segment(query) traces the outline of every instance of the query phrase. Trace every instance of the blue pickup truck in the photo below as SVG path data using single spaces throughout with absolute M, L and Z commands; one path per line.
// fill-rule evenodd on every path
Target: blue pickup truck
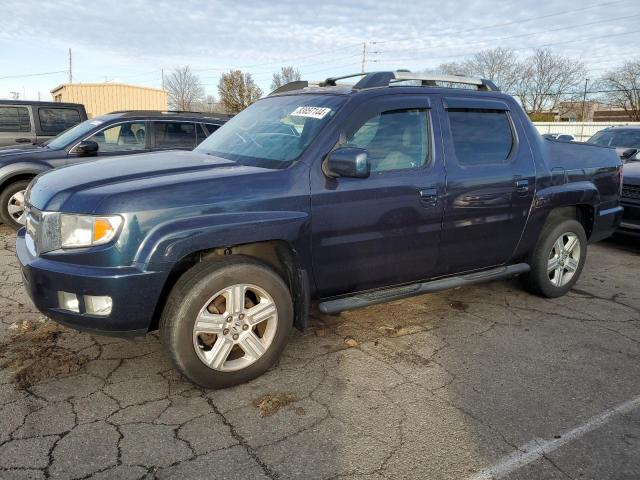
M 621 162 L 612 148 L 542 139 L 513 97 L 503 94 L 489 81 L 467 77 L 415 74 L 405 71 L 364 74 L 354 85 L 340 85 L 345 78 L 330 78 L 313 88 L 302 81 L 286 85 L 247 108 L 191 152 L 164 152 L 102 160 L 57 169 L 36 177 L 26 193 L 27 223 L 19 232 L 16 246 L 26 288 L 39 310 L 62 324 L 100 334 L 137 335 L 159 328 L 161 341 L 178 370 L 197 384 L 216 389 L 244 382 L 263 373 L 278 360 L 293 327 L 305 328 L 311 304 L 330 314 L 413 295 L 517 275 L 528 290 L 547 297 L 557 297 L 572 289 L 585 263 L 587 244 L 610 235 L 620 222 Z

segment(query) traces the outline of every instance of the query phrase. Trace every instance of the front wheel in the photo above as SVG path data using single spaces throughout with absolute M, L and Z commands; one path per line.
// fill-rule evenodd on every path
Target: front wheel
M 209 388 L 222 388 L 243 383 L 262 374 L 276 362 L 285 346 L 293 323 L 293 308 L 289 290 L 279 275 L 266 266 L 250 258 L 241 256 L 231 256 L 198 264 L 183 275 L 172 290 L 160 322 L 160 338 L 176 368 L 194 383 Z
M 530 260 L 531 271 L 520 277 L 523 284 L 529 291 L 548 298 L 554 298 L 564 295 L 574 286 L 578 279 L 585 263 L 587 248 L 587 238 L 582 224 L 573 219 L 557 218 L 548 222 L 543 231 Z
M 25 192 L 30 182 L 29 180 L 20 180 L 9 185 L 4 189 L 0 195 L 0 219 L 3 223 L 16 229 L 20 228 L 24 224 L 25 202 Z

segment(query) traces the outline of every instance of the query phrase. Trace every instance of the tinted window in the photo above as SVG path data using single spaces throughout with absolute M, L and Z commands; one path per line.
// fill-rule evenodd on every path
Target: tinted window
M 197 152 L 210 154 L 235 161 L 241 164 L 258 166 L 265 168 L 284 168 L 299 157 L 324 127 L 334 116 L 345 101 L 345 97 L 325 94 L 318 95 L 308 94 L 267 97 L 255 103 L 235 116 L 214 134 L 210 136 L 196 148 Z
M 99 152 L 116 152 L 141 150 L 145 149 L 145 144 L 146 132 L 144 122 L 134 122 L 128 123 L 120 124 L 96 133 L 87 139 L 97 142 L 99 146 Z
M 509 156 L 513 145 L 513 136 L 510 121 L 505 111 L 460 109 L 449 109 L 448 113 L 455 153 L 459 163 L 469 165 L 479 165 L 505 162 Z
M 415 168 L 425 164 L 428 156 L 429 143 L 428 138 L 427 115 L 426 110 L 412 109 L 414 110 L 397 110 L 378 113 L 367 120 L 347 141 L 346 146 L 365 148 L 368 152 L 371 171 L 380 171 Z
M 203 124 L 196 124 L 196 140 L 197 144 L 201 143 L 208 135 Z
M 0 106 L 0 131 L 5 132 L 31 132 L 31 127 L 29 113 L 27 107 L 8 107 Z
M 619 147 L 640 147 L 640 129 L 608 129 L 599 131 L 586 142 L 602 146 Z
M 210 134 L 216 131 L 220 126 L 221 125 L 207 123 L 206 126 L 206 128 L 208 132 L 208 134 Z
M 54 138 L 46 142 L 46 145 L 53 149 L 59 149 L 71 146 L 83 136 L 100 126 L 104 121 L 98 118 L 87 120 L 73 127 L 58 135 Z
M 173 149 L 186 148 L 191 149 L 196 146 L 196 131 L 195 124 L 190 122 L 154 122 L 153 126 L 155 142 L 155 148 L 166 149 Z
M 80 123 L 80 115 L 78 111 L 74 109 L 64 108 L 38 108 L 38 114 L 41 128 L 43 132 L 50 134 L 57 134 L 79 123 Z

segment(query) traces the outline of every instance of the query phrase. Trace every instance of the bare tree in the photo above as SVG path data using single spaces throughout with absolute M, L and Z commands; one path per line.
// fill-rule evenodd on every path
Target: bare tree
M 275 90 L 281 86 L 291 82 L 301 80 L 301 76 L 298 70 L 291 66 L 286 66 L 281 68 L 279 72 L 273 74 L 271 86 L 271 90 Z
M 170 108 L 174 110 L 190 111 L 196 109 L 202 101 L 205 95 L 204 89 L 199 79 L 191 70 L 189 66 L 184 66 L 177 68 L 166 77 L 165 82 L 165 88 L 168 93 Z
M 208 94 L 199 102 L 196 108 L 198 112 L 209 113 L 224 113 L 224 108 L 214 95 Z
M 601 84 L 603 89 L 611 91 L 605 92 L 605 97 L 608 103 L 613 106 L 624 110 L 633 121 L 640 121 L 640 59 L 636 59 L 625 63 L 620 67 L 605 73 L 601 80 Z
M 503 91 L 508 92 L 512 92 L 516 84 L 520 81 L 522 68 L 520 63 L 513 50 L 505 48 L 500 47 L 493 49 L 480 51 L 468 59 L 462 62 L 456 62 L 441 64 L 439 70 L 443 73 L 454 75 L 458 74 L 465 75 L 478 76 L 492 81 Z
M 529 114 L 540 114 L 544 112 L 557 112 L 563 114 L 560 110 L 564 104 L 568 108 L 580 98 L 579 88 L 586 75 L 586 70 L 583 62 L 570 59 L 546 49 L 540 49 L 522 62 L 522 77 L 514 87 L 514 93 L 519 99 L 525 111 Z
M 244 73 L 240 70 L 232 70 L 224 74 L 223 73 L 218 85 L 218 90 L 221 102 L 225 109 L 226 113 L 234 114 L 238 113 L 259 99 L 262 95 L 262 91 L 255 83 L 249 73 Z

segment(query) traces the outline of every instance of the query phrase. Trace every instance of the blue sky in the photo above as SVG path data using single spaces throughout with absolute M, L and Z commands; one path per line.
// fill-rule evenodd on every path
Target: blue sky
M 179 65 L 190 65 L 210 93 L 217 95 L 217 83 L 221 73 L 231 68 L 240 68 L 252 74 L 263 90 L 268 90 L 272 73 L 285 65 L 296 66 L 310 80 L 359 71 L 363 42 L 367 42 L 367 70 L 404 68 L 423 70 L 451 61 L 458 61 L 479 50 L 499 46 L 514 48 L 519 55 L 526 56 L 535 48 L 543 46 L 586 62 L 592 79 L 607 69 L 640 55 L 637 39 L 640 19 L 640 2 L 634 0 L 597 2 L 589 1 L 433 1 L 326 0 L 322 1 L 184 1 L 136 0 L 107 2 L 64 0 L 58 1 L 0 0 L 2 27 L 0 31 L 0 98 L 9 98 L 11 91 L 20 92 L 20 97 L 49 99 L 53 87 L 68 80 L 68 47 L 73 51 L 74 81 L 86 82 L 118 81 L 154 87 L 161 85 L 161 68 L 167 72 Z

